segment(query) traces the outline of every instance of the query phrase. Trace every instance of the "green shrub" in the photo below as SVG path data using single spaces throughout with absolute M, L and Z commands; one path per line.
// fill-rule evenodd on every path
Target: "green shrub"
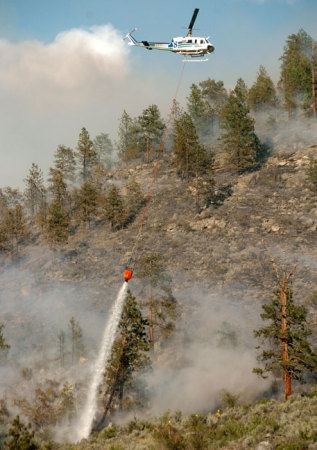
M 241 395 L 232 393 L 224 389 L 221 392 L 221 397 L 223 406 L 232 408 L 232 407 L 236 406 Z
M 175 450 L 186 449 L 186 443 L 182 432 L 172 425 L 168 423 L 169 424 L 158 425 L 156 429 L 153 433 L 153 437 L 159 444 L 163 444 L 167 449 Z
M 105 439 L 109 439 L 114 438 L 117 434 L 117 428 L 116 426 L 112 426 L 103 430 L 102 435 L 103 438 Z
M 214 428 L 211 433 L 212 440 L 215 441 L 221 445 L 224 445 L 233 440 L 238 439 L 246 435 L 247 429 L 241 422 L 237 420 L 232 417 L 228 417 Z
M 312 159 L 311 158 L 310 163 L 306 171 L 306 178 L 309 186 L 311 190 L 316 191 L 317 191 L 317 159 Z
M 207 424 L 207 419 L 205 415 L 199 414 L 191 414 L 186 424 L 189 430 L 188 441 L 190 448 L 197 450 L 202 450 L 207 448 L 209 439 L 210 430 Z

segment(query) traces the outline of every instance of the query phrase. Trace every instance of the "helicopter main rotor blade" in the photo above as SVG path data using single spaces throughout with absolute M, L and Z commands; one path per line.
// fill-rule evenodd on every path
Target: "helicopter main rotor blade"
M 187 36 L 190 37 L 192 34 L 192 29 L 194 25 L 195 21 L 199 11 L 199 8 L 196 8 L 194 11 L 193 15 L 188 28 L 188 32 Z

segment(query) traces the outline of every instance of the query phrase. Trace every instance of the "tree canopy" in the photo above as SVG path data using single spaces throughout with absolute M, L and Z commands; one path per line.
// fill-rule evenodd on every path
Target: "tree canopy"
M 247 88 L 243 80 L 240 77 L 234 89 L 230 94 L 226 103 L 222 109 L 222 122 L 221 127 L 224 131 L 221 137 L 224 148 L 227 153 L 227 161 L 236 170 L 241 173 L 257 167 L 261 157 L 261 152 L 263 149 L 255 132 L 254 123 L 254 119 L 250 116 L 247 101 Z

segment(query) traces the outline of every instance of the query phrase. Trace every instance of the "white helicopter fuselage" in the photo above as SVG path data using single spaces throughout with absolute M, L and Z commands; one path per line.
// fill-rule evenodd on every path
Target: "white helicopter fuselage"
M 208 38 L 202 37 L 174 37 L 170 43 L 153 42 L 145 41 L 138 42 L 132 35 L 132 33 L 137 30 L 134 29 L 124 37 L 129 39 L 129 45 L 142 47 L 151 50 L 153 49 L 158 50 L 169 51 L 183 55 L 196 56 L 203 56 L 214 51 L 214 46 L 210 43 Z
M 169 45 L 169 49 L 172 49 L 173 52 L 178 53 L 184 55 L 203 55 L 208 53 L 212 53 L 214 50 L 214 46 L 210 43 L 208 38 L 200 37 L 177 37 L 172 39 L 172 41 Z

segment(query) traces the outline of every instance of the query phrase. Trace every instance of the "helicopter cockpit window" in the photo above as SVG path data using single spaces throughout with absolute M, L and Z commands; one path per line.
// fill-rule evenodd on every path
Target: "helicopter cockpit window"
M 204 40 L 202 38 L 200 42 L 202 45 L 204 42 Z
M 209 43 L 209 41 L 210 40 L 206 39 L 206 43 Z

